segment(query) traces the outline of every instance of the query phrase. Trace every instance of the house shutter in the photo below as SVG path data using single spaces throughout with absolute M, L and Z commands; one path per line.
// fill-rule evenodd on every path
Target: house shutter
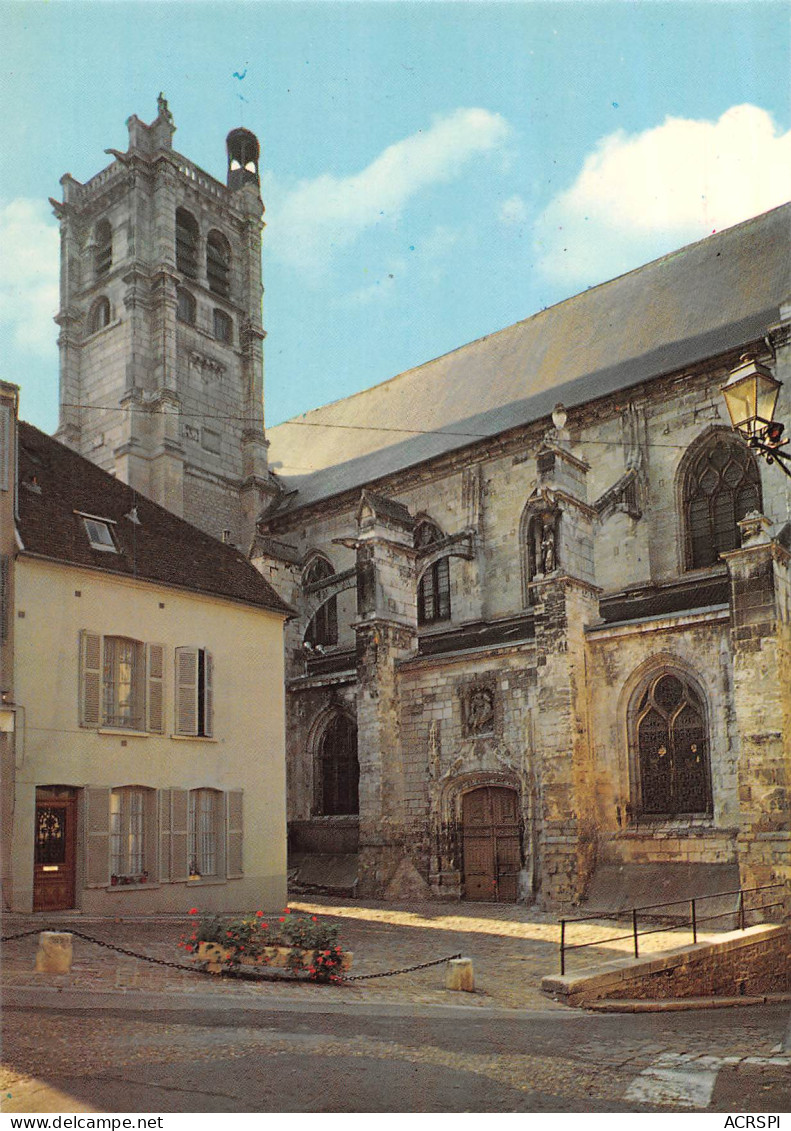
M 188 791 L 181 789 L 171 789 L 170 862 L 170 880 L 174 882 L 187 880 L 188 874 Z
M 213 684 L 213 661 L 211 653 L 204 649 L 204 735 L 210 738 L 213 734 L 213 705 L 214 701 Z
M 85 882 L 87 887 L 101 887 L 109 884 L 110 875 L 109 854 L 109 801 L 110 789 L 89 787 L 85 790 L 86 804 L 86 857 Z
M 176 692 L 175 698 L 176 732 L 183 735 L 196 735 L 198 719 L 198 649 L 193 647 L 181 647 L 176 649 L 176 670 L 175 674 Z
M 231 791 L 226 792 L 226 874 L 228 878 L 240 878 L 243 874 L 243 791 Z
M 164 662 L 164 646 L 160 644 L 148 644 L 147 649 L 147 657 L 146 670 L 147 674 L 146 719 L 146 731 L 162 734 L 164 729 L 164 704 L 163 700 Z
M 159 789 L 158 794 L 159 822 L 159 868 L 158 873 L 160 882 L 169 882 L 171 878 L 171 789 Z
M 101 666 L 102 640 L 101 635 L 83 629 L 80 633 L 80 680 L 79 703 L 79 724 L 83 727 L 98 727 L 101 722 L 101 698 L 102 676 Z

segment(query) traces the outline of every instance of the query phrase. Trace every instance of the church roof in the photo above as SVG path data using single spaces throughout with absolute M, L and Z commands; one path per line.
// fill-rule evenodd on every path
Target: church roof
M 24 551 L 65 563 L 239 601 L 284 614 L 293 612 L 239 550 L 207 535 L 118 480 L 66 446 L 24 421 L 19 421 L 18 528 Z M 84 518 L 93 519 L 109 531 L 112 544 L 105 549 L 95 548 L 89 539 Z
M 364 391 L 315 410 L 268 430 L 270 464 L 294 495 L 289 501 L 291 509 L 334 495 L 512 428 L 548 416 L 558 400 L 569 408 L 726 352 L 763 336 L 770 325 L 779 319 L 779 306 L 791 296 L 791 204 L 787 204 L 661 258 Z

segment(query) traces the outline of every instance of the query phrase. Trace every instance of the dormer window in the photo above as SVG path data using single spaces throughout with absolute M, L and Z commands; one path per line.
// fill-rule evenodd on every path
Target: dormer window
M 113 257 L 112 230 L 109 220 L 103 219 L 96 225 L 95 234 L 95 253 L 94 258 L 95 274 L 97 278 L 107 274 L 111 270 Z
M 98 551 L 117 553 L 118 551 L 108 522 L 100 519 L 83 517 L 83 520 L 90 546 Z
M 108 326 L 111 320 L 111 309 L 109 299 L 105 296 L 100 296 L 93 305 L 89 314 L 88 329 L 89 334 L 93 334 L 98 332 Z

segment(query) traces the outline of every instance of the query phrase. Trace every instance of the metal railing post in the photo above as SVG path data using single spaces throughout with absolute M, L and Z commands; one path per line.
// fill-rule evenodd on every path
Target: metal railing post
M 563 977 L 565 973 L 565 936 L 566 920 L 561 918 L 560 957 L 560 973 Z
M 740 930 L 745 931 L 745 919 L 744 896 L 744 891 L 740 889 L 739 896 L 739 914 Z
M 696 902 L 694 898 L 690 902 L 691 925 L 693 940 L 693 944 L 697 944 L 697 934 L 696 911 Z
M 639 957 L 638 942 L 637 915 L 637 909 L 633 908 L 632 914 L 633 926 L 634 952 L 635 958 Z

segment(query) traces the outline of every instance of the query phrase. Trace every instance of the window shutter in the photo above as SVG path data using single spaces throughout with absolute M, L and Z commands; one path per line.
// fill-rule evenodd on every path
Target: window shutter
M 205 736 L 210 737 L 213 735 L 213 704 L 214 700 L 213 687 L 213 661 L 211 653 L 208 650 L 204 650 L 204 727 L 203 732 Z
M 147 693 L 146 702 L 147 708 L 146 729 L 150 732 L 161 734 L 164 729 L 163 681 L 164 677 L 164 646 L 160 644 L 148 644 L 147 649 Z
M 109 884 L 110 875 L 109 854 L 109 789 L 89 787 L 85 790 L 86 802 L 86 859 L 85 882 L 87 887 L 103 887 Z
M 179 881 L 185 881 L 188 877 L 188 791 L 181 789 L 171 789 L 170 863 L 170 880 L 174 882 Z
M 226 878 L 240 878 L 243 874 L 243 791 L 231 791 L 226 792 Z
M 83 727 L 98 727 L 101 722 L 101 697 L 102 675 L 101 667 L 102 637 L 88 630 L 81 630 L 80 635 L 80 667 L 79 724 Z
M 11 408 L 7 405 L 1 405 L 0 410 L 0 490 L 8 491 L 11 480 L 10 472 L 12 455 L 11 446 L 12 429 L 11 424 Z
M 176 724 L 176 733 L 184 735 L 197 735 L 198 717 L 198 649 L 193 647 L 181 647 L 176 649 L 176 672 L 175 676 L 176 688 L 175 702 Z
M 170 882 L 171 877 L 171 789 L 159 789 L 158 794 L 159 816 L 159 867 L 158 874 L 160 883 Z

